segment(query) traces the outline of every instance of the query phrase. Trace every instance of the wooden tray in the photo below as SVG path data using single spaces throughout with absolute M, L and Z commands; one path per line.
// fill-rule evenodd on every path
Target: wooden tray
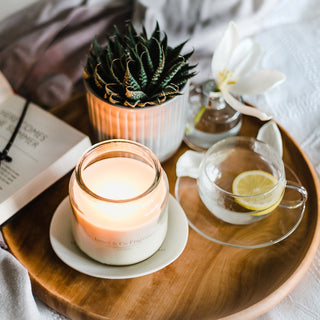
M 69 174 L 43 193 L 26 207 L 11 221 L 2 230 L 11 251 L 16 257 L 29 271 L 34 293 L 45 303 L 59 312 L 73 319 L 210 319 L 251 319 L 263 314 L 287 295 L 301 279 L 310 265 L 317 249 L 320 239 L 319 204 L 319 184 L 314 170 L 301 150 L 285 131 L 281 129 L 284 145 L 284 160 L 297 174 L 309 193 L 306 210 L 302 222 L 296 231 L 284 241 L 269 247 L 258 249 L 240 249 L 223 246 L 209 241 L 190 229 L 188 243 L 183 253 L 175 262 L 158 272 L 138 278 L 123 280 L 99 279 L 82 274 L 65 265 L 55 254 L 50 245 L 49 238 L 49 225 L 54 211 L 67 194 Z M 84 97 L 80 96 L 66 105 L 56 109 L 54 113 L 84 132 L 89 133 L 88 119 Z M 175 164 L 178 158 L 188 148 L 183 144 L 174 157 L 162 164 L 170 179 L 170 192 L 174 195 L 175 175 Z M 262 123 L 245 117 L 241 134 L 255 136 Z

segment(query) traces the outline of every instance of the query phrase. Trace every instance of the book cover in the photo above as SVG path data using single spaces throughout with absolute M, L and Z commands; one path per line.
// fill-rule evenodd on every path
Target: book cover
M 21 127 L 10 150 L 9 154 L 12 159 L 11 162 L 2 161 L 0 165 L 0 226 L 4 223 L 18 211 L 43 191 L 66 174 L 73 169 L 76 163 L 81 156 L 91 145 L 90 138 L 58 118 L 36 105 L 31 103 L 29 106 Z M 25 103 L 25 99 L 12 93 L 6 95 L 5 99 L 0 99 L 0 149 L 2 150 L 8 142 L 21 114 L 23 107 Z

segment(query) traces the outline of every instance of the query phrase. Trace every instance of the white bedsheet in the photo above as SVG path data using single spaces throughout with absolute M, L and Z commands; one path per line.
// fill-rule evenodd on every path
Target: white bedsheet
M 284 127 L 303 149 L 311 161 L 319 176 L 320 173 L 320 36 L 320 2 L 316 0 L 281 0 L 265 22 L 266 29 L 258 34 L 255 38 L 265 48 L 265 55 L 262 62 L 263 67 L 273 68 L 284 72 L 287 76 L 286 82 L 262 96 L 247 99 L 252 103 L 273 112 L 275 120 Z M 320 249 L 318 249 L 313 263 L 302 280 L 290 294 L 270 311 L 259 318 L 259 320 L 316 320 L 320 319 Z

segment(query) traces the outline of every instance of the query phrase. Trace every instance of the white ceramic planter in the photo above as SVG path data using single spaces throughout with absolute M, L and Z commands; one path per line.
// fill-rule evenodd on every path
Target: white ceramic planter
M 175 97 L 160 105 L 141 108 L 137 107 L 133 108 L 116 105 L 107 102 L 98 97 L 85 80 L 89 116 L 92 127 L 96 136 L 99 141 L 110 139 L 126 139 L 138 142 L 146 146 L 153 151 L 161 162 L 166 160 L 175 153 L 183 140 L 186 123 L 188 103 L 189 85 L 185 85 L 183 94 Z

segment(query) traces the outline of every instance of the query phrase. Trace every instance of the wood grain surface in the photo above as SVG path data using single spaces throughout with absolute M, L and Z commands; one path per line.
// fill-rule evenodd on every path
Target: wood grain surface
M 43 193 L 23 209 L 2 230 L 11 251 L 20 262 L 28 269 L 32 283 L 34 294 L 52 308 L 72 319 L 194 319 L 253 319 L 271 308 L 287 295 L 301 279 L 312 261 L 320 240 L 319 205 L 319 186 L 315 172 L 301 150 L 285 131 L 281 129 L 284 145 L 284 161 L 294 170 L 309 193 L 306 210 L 301 224 L 293 234 L 280 243 L 262 249 L 240 249 L 219 245 L 204 238 L 191 229 L 187 245 L 181 256 L 171 264 L 158 272 L 138 278 L 121 280 L 98 279 L 81 273 L 70 268 L 58 258 L 51 247 L 49 239 L 49 227 L 52 215 L 59 204 L 66 196 L 70 173 Z M 89 135 L 90 133 L 84 96 L 80 96 L 61 107 L 54 109 L 53 113 Z M 188 148 L 183 144 L 175 155 L 162 165 L 169 176 L 170 191 L 174 196 L 175 174 L 175 164 L 178 158 Z M 262 123 L 251 118 L 244 118 L 241 135 L 255 136 Z

